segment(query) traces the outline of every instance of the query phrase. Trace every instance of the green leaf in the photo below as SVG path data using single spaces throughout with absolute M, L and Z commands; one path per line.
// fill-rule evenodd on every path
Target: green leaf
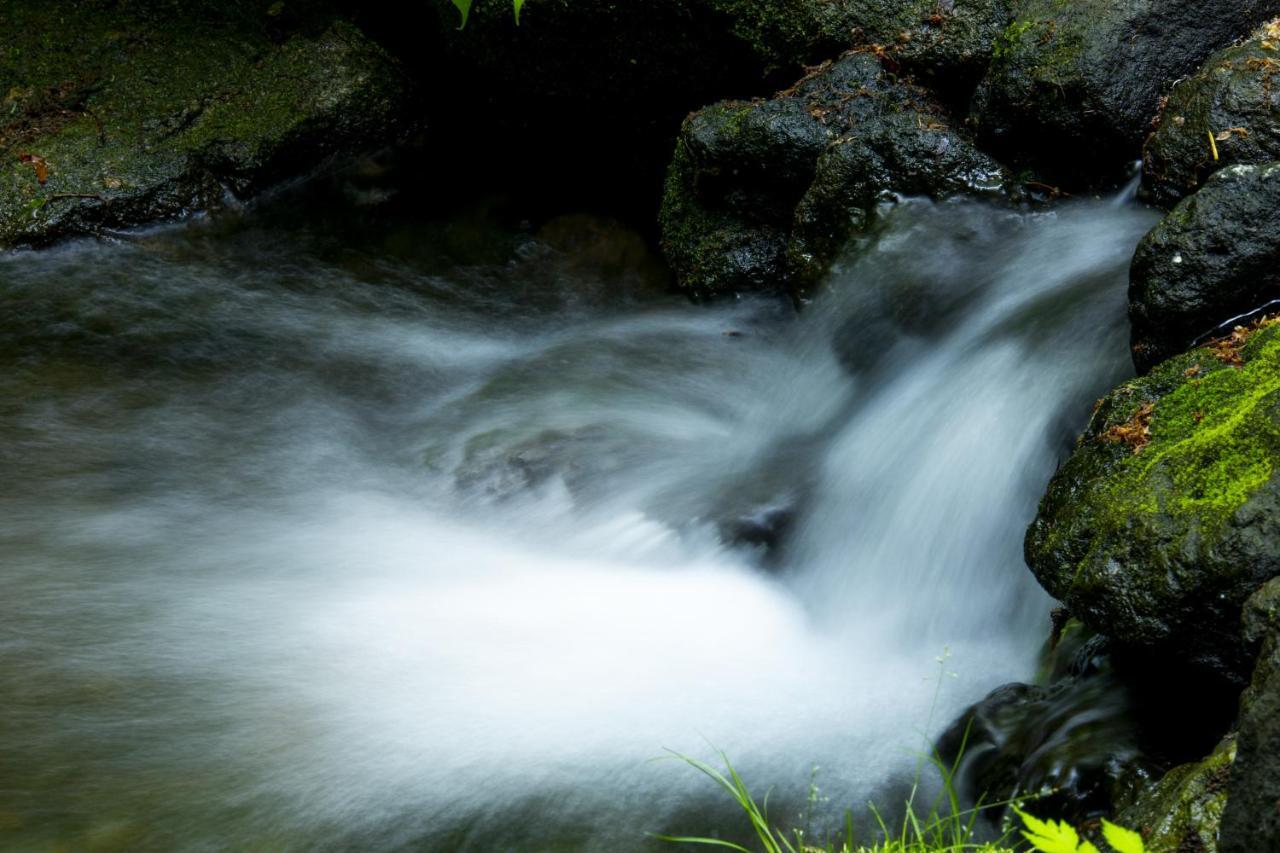
M 1118 853 L 1146 853 L 1144 842 L 1138 832 L 1122 827 L 1103 819 L 1102 824 L 1103 835 L 1108 844 Z
M 652 834 L 651 837 L 664 842 L 705 845 L 731 849 L 740 853 L 753 853 L 749 849 L 727 841 L 703 837 L 681 836 L 676 836 L 657 834 Z
M 1043 853 L 1098 853 L 1097 849 L 1090 842 L 1081 840 L 1073 827 L 1064 821 L 1040 820 L 1016 808 L 1015 811 L 1022 820 L 1027 829 L 1022 834 L 1032 845 L 1034 849 Z
M 461 21 L 459 29 L 465 28 L 469 15 L 473 0 L 452 0 L 453 4 L 458 10 L 461 16 Z
M 513 5 L 516 24 L 519 24 L 521 8 L 524 4 L 525 0 L 513 0 Z

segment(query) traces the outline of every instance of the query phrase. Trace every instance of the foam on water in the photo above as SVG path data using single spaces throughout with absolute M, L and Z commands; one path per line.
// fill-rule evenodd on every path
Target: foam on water
M 366 248 L 379 274 L 261 228 L 224 245 L 179 231 L 124 245 L 89 245 L 0 259 L 0 347 L 4 368 L 0 612 L 2 824 L 20 848 L 55 842 L 136 848 L 249 846 L 627 850 L 647 847 L 646 831 L 721 832 L 733 823 L 700 776 L 676 762 L 649 762 L 667 747 L 705 757 L 723 747 L 759 787 L 802 796 L 814 763 L 834 810 L 894 792 L 930 735 L 995 684 L 1029 675 L 1048 607 L 1020 562 L 1021 533 L 1047 476 L 1096 395 L 1125 370 L 1123 295 L 1128 256 L 1153 217 L 1132 207 L 1087 203 L 1032 217 L 971 205 L 904 204 L 865 253 L 837 272 L 830 291 L 797 322 L 766 301 L 697 308 L 665 295 L 530 304 L 513 284 L 556 255 L 531 239 L 518 262 L 432 273 Z M 725 520 L 773 505 L 791 508 L 799 520 L 766 571 L 757 551 L 721 541 Z M 943 647 L 957 676 L 936 690 Z M 556 273 L 567 295 L 593 284 Z

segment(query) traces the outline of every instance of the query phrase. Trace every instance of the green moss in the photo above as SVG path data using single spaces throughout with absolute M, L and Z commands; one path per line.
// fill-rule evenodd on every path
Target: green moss
M 400 82 L 387 57 L 351 26 L 322 17 L 288 38 L 272 31 L 262 6 L 227 4 L 207 10 L 195 1 L 178 12 L 163 7 L 103 6 L 79 25 L 61 28 L 56 6 L 48 19 L 19 10 L 0 12 L 0 20 L 26 33 L 17 52 L 11 48 L 0 63 L 0 85 L 9 80 L 14 98 L 0 131 L 0 243 L 42 242 L 66 233 L 145 222 L 216 202 L 226 186 L 239 193 L 284 172 L 290 159 L 303 167 L 338 147 L 355 144 L 389 122 Z M 18 161 L 20 152 L 38 156 L 48 165 L 47 182 L 41 184 L 32 165 Z
M 997 60 L 1010 56 L 1016 49 L 1022 37 L 1034 27 L 1035 23 L 1029 20 L 1013 21 L 997 39 L 995 43 L 992 56 Z
M 1122 811 L 1117 819 L 1123 825 L 1132 827 L 1143 833 L 1148 853 L 1173 853 L 1185 850 L 1217 850 L 1217 833 L 1226 804 L 1230 773 L 1236 754 L 1236 740 L 1232 737 L 1225 740 L 1203 761 L 1174 768 L 1140 797 L 1134 805 Z
M 1146 648 L 1163 648 L 1232 678 L 1241 678 L 1249 663 L 1239 633 L 1240 607 L 1257 586 L 1280 573 L 1280 543 L 1273 520 L 1280 504 L 1280 323 L 1269 324 L 1241 338 L 1186 353 L 1123 385 L 1102 401 L 1077 450 L 1055 475 L 1027 537 L 1026 559 L 1043 585 L 1090 626 L 1122 642 Z
M 1108 500 L 1114 513 L 1124 516 L 1136 510 L 1193 516 L 1205 534 L 1220 526 L 1272 477 L 1280 451 L 1280 423 L 1261 409 L 1280 393 L 1280 327 L 1273 326 L 1255 333 L 1241 353 L 1243 366 L 1228 366 L 1204 348 L 1165 364 L 1153 376 L 1130 385 L 1142 397 L 1141 388 L 1181 383 L 1176 389 L 1156 400 L 1150 418 L 1150 444 L 1118 464 Z M 1128 415 L 1135 414 L 1141 402 Z

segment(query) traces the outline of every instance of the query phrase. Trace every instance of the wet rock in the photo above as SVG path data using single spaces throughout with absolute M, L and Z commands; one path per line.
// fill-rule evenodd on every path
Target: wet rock
M 1234 166 L 1217 172 L 1198 193 L 1182 201 L 1139 245 L 1131 268 L 1130 313 L 1134 362 L 1142 371 L 1213 333 L 1227 333 L 1240 318 L 1280 298 L 1280 162 L 1257 166 Z
M 1042 585 L 1086 624 L 1126 646 L 1187 662 L 1238 684 L 1248 671 L 1248 652 L 1238 633 L 1241 606 L 1257 587 L 1280 572 L 1280 325 L 1274 321 L 1215 346 L 1198 349 L 1163 363 L 1146 376 L 1125 383 L 1100 402 L 1074 453 L 1054 476 L 1025 540 L 1026 559 Z
M 1247 41 L 1214 54 L 1199 72 L 1174 86 L 1161 113 L 1155 131 L 1144 146 L 1143 196 L 1156 204 L 1169 207 L 1198 189 L 1215 170 L 1235 164 L 1260 164 L 1280 160 L 1280 18 L 1261 27 Z M 1208 139 L 1211 132 L 1215 138 L 1212 145 Z
M 940 106 L 922 89 L 896 79 L 872 52 L 854 52 L 817 70 L 771 100 L 717 103 L 690 116 L 684 124 L 668 174 L 661 218 L 663 248 L 683 288 L 698 298 L 759 290 L 803 292 L 814 285 L 850 237 L 874 220 L 876 205 L 897 195 L 943 196 L 958 193 L 998 193 L 1005 177 L 999 165 L 975 149 L 964 134 L 949 125 Z
M 22 42 L 0 60 L 0 93 L 7 92 L 0 128 L 0 245 L 47 243 L 58 238 L 167 219 L 219 205 L 226 196 L 244 197 L 268 183 L 309 171 L 330 155 L 348 153 L 390 140 L 405 87 L 393 60 L 353 26 L 321 14 L 286 30 L 270 11 L 247 3 L 208 7 L 195 3 L 179 11 L 125 5 L 75 10 L 7 4 L 0 27 Z
M 1126 690 L 1109 676 L 1096 676 L 1085 680 L 1065 679 L 1048 687 L 1015 683 L 999 687 L 964 713 L 938 741 L 937 752 L 948 764 L 959 760 L 959 785 L 975 798 L 984 793 L 986 801 L 1003 801 L 1018 795 L 1038 794 L 1037 813 L 1075 820 L 1109 812 L 1116 790 L 1127 781 L 1140 757 Z
M 1210 853 L 1219 849 L 1217 840 L 1219 828 L 1227 801 L 1227 784 L 1236 754 L 1235 738 L 1228 737 L 1203 761 L 1181 765 L 1170 770 L 1157 782 L 1149 787 L 1130 805 L 1119 811 L 1114 820 L 1121 825 L 1139 831 L 1144 837 L 1147 849 L 1153 853 L 1164 851 L 1185 851 L 1189 853 Z M 1248 850 L 1258 850 L 1263 848 L 1252 847 Z
M 1128 162 L 1136 159 L 1162 96 L 1177 78 L 1195 71 L 1212 52 L 1243 36 L 1280 11 L 1278 0 L 1250 0 L 1207 8 L 1195 0 L 1023 0 L 1016 4 L 1016 16 L 997 42 L 989 72 L 975 96 L 974 109 L 982 134 L 998 151 L 1031 153 L 1054 174 L 1078 180 L 1120 173 Z
M 968 111 L 968 102 L 989 67 L 998 38 L 1005 32 L 1013 17 L 1013 0 L 944 0 L 935 4 L 921 21 L 901 32 L 890 48 L 890 57 L 906 72 L 938 94 L 946 104 L 962 114 Z
M 1242 697 L 1236 762 L 1231 771 L 1228 796 L 1222 819 L 1220 846 L 1221 853 L 1250 853 L 1261 850 L 1280 850 L 1280 580 L 1272 580 L 1249 599 L 1244 610 L 1245 640 L 1251 643 L 1262 643 L 1250 686 Z

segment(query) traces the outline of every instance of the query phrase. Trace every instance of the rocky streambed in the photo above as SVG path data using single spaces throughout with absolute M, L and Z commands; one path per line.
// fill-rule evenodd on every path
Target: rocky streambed
M 8 480 L 23 485 L 3 530 L 10 631 L 4 645 L 25 768 L 0 827 L 25 843 L 72 839 L 158 846 L 245 814 L 244 840 L 287 812 L 302 839 L 323 839 L 330 824 L 301 813 L 186 799 L 168 813 L 152 793 L 171 778 L 178 732 L 217 729 L 218 721 L 184 710 L 199 686 L 147 656 L 153 683 L 130 666 L 146 644 L 121 633 L 110 612 L 153 627 L 181 592 L 165 567 L 207 552 L 173 549 L 186 522 L 165 514 L 148 539 L 103 534 L 146 499 L 183 506 L 172 486 L 184 458 L 194 466 L 192 512 L 217 522 L 195 526 L 208 546 L 234 555 L 219 494 L 245 513 L 275 494 L 242 465 L 208 467 L 224 443 L 189 444 L 163 426 L 240 436 L 274 475 L 306 492 L 317 483 L 288 473 L 350 440 L 364 450 L 335 455 L 349 475 L 390 488 L 402 519 L 413 470 L 431 495 L 421 524 L 445 549 L 495 568 L 498 517 L 526 529 L 515 540 L 563 603 L 589 550 L 714 580 L 686 593 L 711 609 L 722 594 L 769 628 L 758 652 L 782 652 L 768 683 L 818 692 L 832 679 L 867 684 L 890 662 L 926 651 L 903 636 L 969 649 L 978 673 L 935 723 L 941 747 L 971 723 L 975 741 L 964 759 L 971 792 L 1041 793 L 1046 807 L 1083 824 L 1111 815 L 1146 834 L 1151 850 L 1280 850 L 1276 576 L 1280 576 L 1280 2 L 1249 0 L 1207 8 L 1186 0 L 656 0 L 643 8 L 594 0 L 529 0 L 518 26 L 496 0 L 478 4 L 466 30 L 445 1 L 407 10 L 390 4 L 127 1 L 0 5 L 0 297 Z M 876 709 L 917 702 L 914 692 L 841 692 L 804 719 L 796 761 L 844 765 L 846 790 L 891 792 L 896 770 L 855 768 L 887 723 Z M 465 718 L 476 704 L 433 699 L 433 686 L 456 698 L 466 680 L 420 683 L 409 695 L 385 696 L 388 718 L 372 716 L 358 727 L 387 737 L 365 743 L 368 771 L 340 784 L 366 785 L 406 746 Z M 346 814 L 337 800 L 307 798 L 330 767 L 300 740 L 253 737 L 228 708 L 227 739 L 201 753 L 268 745 L 307 770 L 274 787 L 260 766 L 225 764 L 226 783 Z M 481 809 L 442 829 L 393 818 L 443 780 L 400 768 L 392 819 L 360 824 L 351 839 L 391 847 L 415 839 L 441 849 L 492 844 Z M 226 592 L 245 565 L 286 587 L 269 544 L 331 511 L 290 505 L 250 539 L 250 557 L 212 560 L 206 575 L 219 581 L 201 594 L 262 620 L 273 618 Z M 282 442 L 274 426 L 243 434 L 218 408 L 258 420 L 255 394 L 285 393 L 292 428 L 339 411 L 348 430 Z M 84 738 L 122 745 L 123 695 L 163 697 L 165 734 L 137 749 L 72 757 Z M 704 668 L 679 683 L 701 699 L 646 730 L 644 713 L 630 722 L 658 739 L 696 725 L 719 705 L 696 686 L 725 666 L 714 636 L 698 634 Z M 74 655 L 42 627 L 85 622 L 103 631 L 102 681 L 69 674 Z M 533 705 L 554 736 L 532 741 L 585 755 L 635 756 L 608 731 L 571 749 L 554 701 Z M 332 648 L 335 680 L 384 658 L 397 633 Z M 449 564 L 431 577 L 424 601 L 454 600 L 438 585 L 468 560 L 437 557 L 411 536 L 413 558 L 379 557 L 380 567 Z M 303 677 L 317 738 L 359 713 Z M 532 808 L 529 791 L 573 791 L 575 762 L 543 786 L 515 782 L 510 815 Z M 592 607 L 665 591 L 614 573 Z M 186 614 L 224 661 L 251 653 L 219 642 L 217 611 Z M 104 581 L 84 574 L 135 565 L 94 610 L 77 592 Z M 906 619 L 869 638 L 832 640 L 834 623 Z M 564 850 L 629 846 L 631 836 L 561 834 Z M 315 324 L 337 350 L 268 345 Z M 733 718 L 723 744 L 751 753 L 756 717 Z M 501 712 L 469 737 L 520 743 Z M 39 696 L 85 705 L 91 727 L 54 714 Z M 245 684 L 244 669 L 192 664 L 210 683 Z M 285 714 L 283 694 L 245 690 L 244 706 Z M 582 610 L 561 612 L 576 642 L 601 629 Z M 616 635 L 609 655 L 674 664 Z M 569 564 L 535 534 L 540 522 L 572 541 Z M 478 645 L 447 661 L 440 673 L 488 665 Z M 110 807 L 111 773 L 147 780 Z M 891 442 L 891 419 L 925 418 L 920 433 Z M 92 522 L 49 526 L 34 519 L 52 508 Z M 443 702 L 428 729 L 412 728 L 413 708 Z M 331 624 L 307 622 L 309 609 L 287 611 L 307 631 L 343 635 Z M 51 809 L 56 790 L 76 790 L 86 806 Z M 1110 349 L 1118 322 L 1129 334 L 1129 364 Z M 407 331 L 431 313 L 446 317 L 421 339 Z M 88 389 L 101 389 L 108 415 L 96 424 Z M 905 521 L 957 537 L 907 535 Z M 830 642 L 871 651 L 828 658 Z M 366 527 L 339 536 L 342 548 L 371 535 Z M 786 663 L 821 662 L 792 681 Z M 653 829 L 679 818 L 682 793 Z M 386 616 L 372 588 L 355 596 Z M 543 661 L 576 643 L 540 645 Z M 424 387 L 417 405 L 397 376 Z M 757 767 L 786 775 L 776 753 Z

